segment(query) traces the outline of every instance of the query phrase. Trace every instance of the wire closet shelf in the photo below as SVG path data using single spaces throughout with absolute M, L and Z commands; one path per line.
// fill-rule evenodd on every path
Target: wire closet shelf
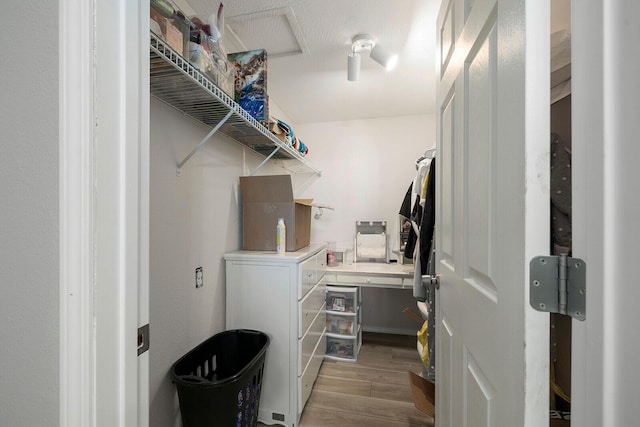
M 176 109 L 210 127 L 267 158 L 298 161 L 309 171 L 320 176 L 320 171 L 314 167 L 295 150 L 281 141 L 232 99 L 179 54 L 157 37 L 154 33 L 150 31 L 150 91 L 153 96 Z M 187 161 L 214 132 L 212 131 L 178 166 L 179 170 Z

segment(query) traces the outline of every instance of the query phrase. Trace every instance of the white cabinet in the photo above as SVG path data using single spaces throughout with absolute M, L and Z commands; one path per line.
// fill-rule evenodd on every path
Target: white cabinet
M 327 347 L 326 358 L 334 360 L 356 361 L 362 341 L 360 294 L 360 287 L 350 287 L 328 286 L 326 294 Z
M 312 244 L 296 252 L 288 252 L 283 256 L 273 252 L 241 251 L 225 254 L 226 266 L 226 329 L 250 328 L 264 332 L 271 338 L 266 357 L 258 420 L 266 424 L 297 425 L 325 355 L 326 345 L 326 335 L 325 298 L 326 244 Z

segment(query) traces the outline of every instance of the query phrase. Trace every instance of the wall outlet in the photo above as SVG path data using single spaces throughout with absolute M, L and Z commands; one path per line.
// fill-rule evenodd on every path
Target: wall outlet
M 201 288 L 203 285 L 203 267 L 197 267 L 195 270 L 195 287 L 197 288 Z

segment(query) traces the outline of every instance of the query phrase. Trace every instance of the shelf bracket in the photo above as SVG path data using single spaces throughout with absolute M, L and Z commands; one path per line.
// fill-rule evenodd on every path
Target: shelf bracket
M 259 164 L 249 175 L 249 176 L 253 176 L 272 156 L 276 154 L 277 150 L 278 152 L 281 147 L 280 146 L 276 146 L 276 148 Z
M 225 116 L 224 118 L 220 120 L 212 130 L 203 138 L 185 158 L 185 159 L 178 163 L 177 168 L 177 176 L 181 176 L 181 169 L 188 160 L 210 139 L 229 118 L 234 112 L 233 110 L 230 110 Z

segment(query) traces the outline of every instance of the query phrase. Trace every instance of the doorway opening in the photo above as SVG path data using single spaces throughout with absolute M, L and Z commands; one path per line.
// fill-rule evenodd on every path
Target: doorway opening
M 550 140 L 550 198 L 550 255 L 566 254 L 570 257 L 572 252 L 571 171 L 571 21 L 571 0 L 553 1 L 551 7 L 551 45 Z M 550 426 L 564 427 L 570 425 L 571 400 L 571 316 L 550 313 Z

